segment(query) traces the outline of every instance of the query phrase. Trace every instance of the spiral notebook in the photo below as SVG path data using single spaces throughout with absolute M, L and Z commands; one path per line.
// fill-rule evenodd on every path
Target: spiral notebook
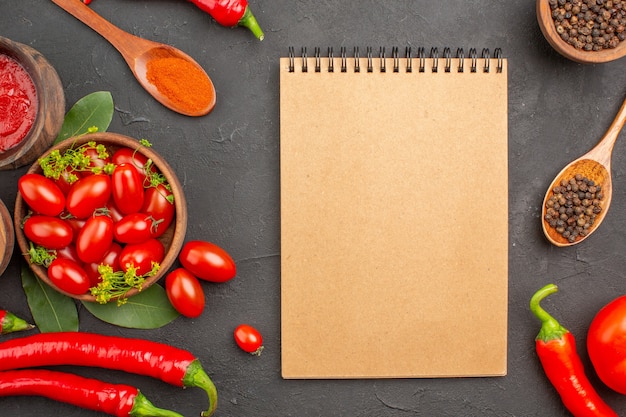
M 432 50 L 403 51 L 366 48 L 363 52 L 314 48 L 312 53 L 290 48 L 288 55 L 280 58 L 281 312 L 281 358 L 283 378 L 386 378 L 496 376 L 507 374 L 508 211 L 507 120 L 507 61 L 499 50 Z

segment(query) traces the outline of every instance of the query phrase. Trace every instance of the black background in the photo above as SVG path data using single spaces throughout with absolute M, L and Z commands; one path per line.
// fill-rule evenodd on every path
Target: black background
M 578 348 L 593 384 L 619 414 L 626 414 L 626 398 L 605 388 L 595 376 L 586 355 L 585 338 L 590 321 L 604 304 L 626 292 L 626 146 L 623 133 L 614 150 L 613 165 L 614 193 L 612 207 L 600 229 L 582 244 L 569 248 L 555 248 L 546 241 L 540 227 L 541 200 L 551 180 L 566 163 L 588 151 L 605 132 L 626 96 L 626 59 L 598 65 L 580 65 L 558 55 L 543 38 L 535 18 L 535 3 L 529 0 L 367 1 L 255 1 L 250 5 L 267 36 L 261 43 L 245 28 L 224 29 L 190 3 L 182 0 L 94 0 L 91 7 L 117 26 L 141 37 L 170 44 L 190 54 L 207 70 L 217 88 L 217 104 L 213 112 L 203 118 L 190 118 L 173 113 L 156 102 L 138 85 L 119 53 L 96 33 L 47 0 L 0 1 L 0 35 L 31 46 L 41 52 L 58 71 L 66 93 L 67 108 L 92 91 L 111 91 L 116 109 L 109 131 L 150 140 L 175 170 L 183 186 L 188 205 L 187 239 L 210 240 L 229 250 L 238 265 L 238 277 L 223 285 L 205 284 L 207 307 L 200 319 L 181 318 L 158 330 L 123 329 L 101 322 L 79 306 L 80 330 L 107 334 L 142 337 L 184 347 L 199 356 L 219 389 L 218 417 L 289 416 L 568 416 L 535 356 L 534 339 L 540 325 L 527 308 L 531 294 L 548 282 L 558 283 L 560 291 L 542 304 L 577 337 Z M 508 376 L 495 378 L 301 381 L 280 378 L 279 57 L 287 55 L 288 46 L 313 48 L 368 47 L 426 47 L 501 48 L 509 63 L 509 299 Z M 207 402 L 199 389 L 181 390 L 147 378 L 99 369 L 68 368 L 80 374 L 138 386 L 158 406 L 173 409 L 187 416 L 197 415 Z M 2 416 L 95 416 L 100 414 L 39 398 L 1 398 Z M 31 318 L 19 277 L 19 250 L 0 280 L 0 306 L 24 317 Z M 261 329 L 266 349 L 260 358 L 239 351 L 232 338 L 233 328 L 244 321 Z M 0 197 L 12 212 L 18 179 L 25 169 L 0 172 Z

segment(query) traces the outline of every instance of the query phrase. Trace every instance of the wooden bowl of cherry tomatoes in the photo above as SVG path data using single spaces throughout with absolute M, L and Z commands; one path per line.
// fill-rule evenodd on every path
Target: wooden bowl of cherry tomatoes
M 83 301 L 106 303 L 112 301 L 123 302 L 128 298 L 149 287 L 165 275 L 176 260 L 184 241 L 187 223 L 187 208 L 181 185 L 172 168 L 148 143 L 115 133 L 90 133 L 65 140 L 54 146 L 41 156 L 19 180 L 14 215 L 14 225 L 17 242 L 24 257 L 37 277 L 61 293 Z

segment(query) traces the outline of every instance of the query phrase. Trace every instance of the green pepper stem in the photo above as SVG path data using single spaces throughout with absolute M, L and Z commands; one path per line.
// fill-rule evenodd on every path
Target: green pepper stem
M 154 406 L 139 390 L 135 398 L 133 406 L 129 414 L 132 417 L 184 417 L 178 413 L 171 410 L 163 409 Z
M 261 41 L 264 39 L 264 34 L 255 17 L 247 5 L 244 13 L 238 22 L 238 25 L 246 27 L 251 30 L 254 35 Z
M 208 410 L 201 413 L 201 417 L 209 417 L 215 412 L 218 399 L 217 390 L 214 384 L 203 368 L 199 361 L 197 359 L 190 363 L 183 379 L 183 385 L 186 387 L 197 387 L 203 389 L 207 393 L 209 401 L 209 406 Z
M 548 284 L 536 292 L 532 297 L 530 301 L 530 311 L 541 321 L 542 326 L 535 340 L 540 340 L 545 342 L 562 338 L 564 334 L 568 333 L 567 329 L 560 325 L 560 323 L 540 306 L 540 302 L 549 295 L 558 292 L 558 287 L 554 284 Z
M 2 333 L 3 334 L 26 330 L 29 330 L 35 327 L 35 326 L 16 316 L 12 313 L 7 311 L 1 325 Z

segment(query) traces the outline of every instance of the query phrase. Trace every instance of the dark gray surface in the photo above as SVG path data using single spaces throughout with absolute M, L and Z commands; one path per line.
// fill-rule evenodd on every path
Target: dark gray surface
M 218 103 L 211 115 L 198 119 L 186 118 L 165 109 L 140 88 L 119 54 L 105 40 L 51 2 L 38 0 L 0 1 L 0 35 L 36 48 L 54 65 L 63 81 L 68 107 L 86 94 L 100 90 L 112 91 L 116 109 L 110 131 L 150 140 L 176 171 L 184 187 L 189 209 L 188 239 L 210 240 L 229 250 L 239 266 L 238 278 L 219 286 L 206 285 L 207 308 L 202 317 L 192 320 L 181 318 L 160 330 L 128 330 L 104 324 L 80 308 L 80 330 L 148 338 L 187 348 L 200 357 L 221 393 L 218 417 L 289 416 L 568 416 L 541 369 L 533 347 L 539 324 L 526 308 L 533 292 L 548 282 L 556 282 L 561 290 L 543 304 L 577 336 L 579 350 L 594 385 L 619 414 L 626 414 L 626 399 L 602 386 L 589 367 L 584 340 L 590 321 L 601 306 L 626 291 L 626 143 L 617 141 L 613 160 L 614 190 L 613 205 L 600 230 L 581 245 L 564 249 L 550 246 L 542 235 L 539 220 L 545 188 L 563 165 L 590 149 L 605 132 L 626 95 L 625 59 L 591 67 L 574 63 L 555 53 L 540 34 L 533 1 L 512 0 L 452 1 L 254 1 L 251 6 L 267 37 L 260 43 L 246 29 L 225 29 L 184 0 L 94 0 L 91 7 L 113 23 L 135 35 L 177 46 L 197 59 L 211 76 L 217 89 Z M 355 47 L 420 47 L 501 47 L 509 62 L 509 129 L 510 239 L 508 376 L 495 378 L 310 381 L 287 381 L 280 377 L 279 106 L 278 59 L 290 47 Z M 187 416 L 197 415 L 206 401 L 200 389 L 181 390 L 147 378 L 93 369 L 69 368 L 80 374 L 136 385 L 159 406 L 174 409 Z M 100 414 L 38 398 L 0 398 L 2 416 L 95 416 Z M 31 317 L 19 280 L 19 250 L 0 281 L 0 306 L 25 317 Z M 266 349 L 260 358 L 240 352 L 232 340 L 232 329 L 241 322 L 253 323 L 264 333 Z M 0 173 L 0 197 L 12 211 L 19 177 L 26 169 Z

